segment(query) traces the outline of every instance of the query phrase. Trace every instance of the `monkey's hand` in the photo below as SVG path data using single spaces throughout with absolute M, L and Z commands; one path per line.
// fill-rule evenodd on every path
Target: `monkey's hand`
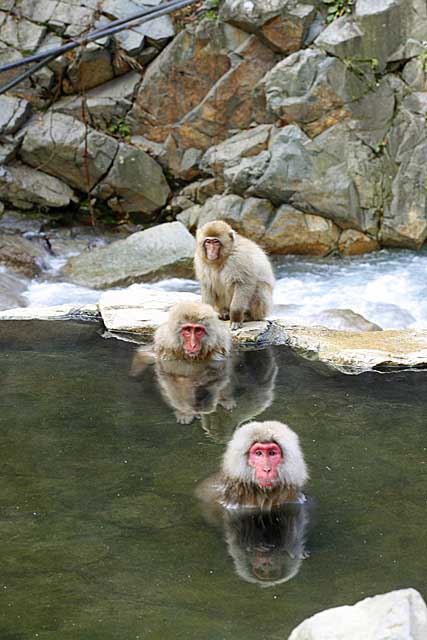
M 236 408 L 237 404 L 237 403 L 234 399 L 230 398 L 231 399 L 224 399 L 220 401 L 221 406 L 227 411 L 231 411 Z
M 229 312 L 229 311 L 225 309 L 221 309 L 219 313 L 219 318 L 222 320 L 229 320 L 230 317 Z
M 243 322 L 231 322 L 230 325 L 230 329 L 233 331 L 238 329 L 242 327 L 243 326 Z
M 175 415 L 176 419 L 179 424 L 190 424 L 193 420 L 195 416 L 192 414 L 187 414 L 177 411 L 176 410 Z

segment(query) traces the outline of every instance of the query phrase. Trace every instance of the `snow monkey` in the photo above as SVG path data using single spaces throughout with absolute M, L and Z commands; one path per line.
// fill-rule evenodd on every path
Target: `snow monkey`
M 214 500 L 226 508 L 250 507 L 268 511 L 285 503 L 303 503 L 305 499 L 302 488 L 309 477 L 297 434 L 286 425 L 277 421 L 267 421 L 265 422 L 249 422 L 236 430 L 225 451 L 221 473 L 204 482 L 198 494 L 204 501 Z
M 262 320 L 268 315 L 272 302 L 272 293 L 275 281 L 271 265 L 264 251 L 254 242 L 238 234 L 224 221 L 217 220 L 206 224 L 196 231 L 196 252 L 194 262 L 196 276 L 200 283 L 203 302 L 211 304 L 219 313 L 221 319 L 230 319 L 231 329 L 236 329 L 242 326 L 243 320 Z
M 167 360 L 195 362 L 202 362 L 222 360 L 228 356 L 231 349 L 231 336 L 227 326 L 219 320 L 218 315 L 210 305 L 197 302 L 181 302 L 176 304 L 170 309 L 167 321 L 158 327 L 154 336 L 154 343 L 140 348 L 135 355 L 131 369 L 131 375 L 135 377 L 141 374 L 148 365 L 160 360 Z
M 154 338 L 154 353 L 160 359 L 221 360 L 229 354 L 231 347 L 231 337 L 228 329 L 219 319 L 217 314 L 210 305 L 197 302 L 181 302 L 170 308 L 168 320 L 156 330 Z

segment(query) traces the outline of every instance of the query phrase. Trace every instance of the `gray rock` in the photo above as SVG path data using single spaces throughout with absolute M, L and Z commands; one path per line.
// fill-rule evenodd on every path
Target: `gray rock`
M 388 62 L 406 59 L 415 53 L 414 41 L 424 42 L 427 37 L 427 8 L 423 0 L 377 0 L 373 2 L 369 0 L 358 0 L 355 6 L 355 12 L 353 16 L 346 16 L 334 21 L 320 35 L 315 42 L 318 47 L 341 58 L 349 58 L 355 61 L 371 60 L 379 71 L 383 71 Z
M 252 198 L 244 199 L 236 195 L 230 195 L 222 196 L 216 195 L 206 201 L 203 206 L 196 205 L 186 210 L 176 217 L 192 231 L 194 231 L 199 227 L 206 223 L 216 219 L 221 219 L 231 224 L 236 231 L 255 241 L 261 241 L 265 233 L 267 224 L 273 213 L 273 206 L 268 200 L 264 200 L 257 198 Z
M 288 640 L 317 640 L 324 638 L 331 640 L 390 640 L 424 640 L 427 636 L 427 607 L 420 594 L 414 589 L 404 589 L 367 598 L 351 606 L 342 606 L 323 611 L 302 622 L 291 634 Z
M 15 307 L 24 307 L 28 305 L 26 298 L 21 294 L 25 290 L 27 285 L 21 278 L 9 273 L 0 273 L 0 310 L 9 309 Z
M 219 15 L 220 19 L 251 33 L 255 33 L 269 46 L 275 51 L 286 54 L 299 49 L 303 44 L 316 13 L 313 5 L 308 3 L 298 3 L 291 0 L 226 0 L 222 3 Z
M 76 36 L 81 34 L 93 25 L 95 12 L 94 9 L 79 5 L 69 3 L 69 2 L 58 0 L 55 4 L 54 9 L 48 21 L 51 28 L 59 33 L 63 33 L 70 37 Z
M 45 265 L 45 261 L 47 257 L 47 252 L 43 250 L 40 246 L 24 238 L 5 234 L 0 234 L 0 264 L 10 267 L 28 277 L 33 277 L 40 274 Z
M 1 26 L 0 39 L 6 44 L 26 53 L 33 53 L 39 46 L 43 39 L 46 32 L 46 27 L 34 23 L 22 18 L 18 19 L 10 14 Z
M 316 215 L 302 213 L 288 205 L 281 205 L 268 223 L 262 239 L 262 243 L 269 253 L 311 255 L 324 256 L 331 252 L 336 246 L 340 233 L 338 228 L 332 221 Z
M 415 91 L 427 91 L 427 76 L 425 66 L 425 60 L 420 57 L 408 61 L 404 67 L 402 73 L 403 80 Z
M 70 259 L 63 269 L 63 275 L 67 276 L 70 280 L 79 284 L 99 289 L 123 285 L 166 277 L 171 274 L 178 276 L 191 274 L 191 266 L 195 245 L 195 240 L 182 224 L 177 222 L 163 224 L 131 235 L 127 239 L 114 242 L 108 246 L 86 252 L 74 258 Z
M 74 59 L 67 69 L 67 79 L 64 83 L 65 93 L 76 93 L 80 91 L 87 90 L 107 82 L 113 78 L 114 74 L 112 54 L 110 50 L 103 47 L 96 43 L 90 43 L 79 51 Z
M 20 209 L 28 209 L 32 208 L 36 205 L 50 207 L 65 207 L 75 200 L 74 192 L 70 187 L 59 180 L 38 170 L 29 167 L 24 165 L 16 164 L 5 167 L 0 167 L 0 198 L 4 199 Z
M 106 83 L 87 92 L 85 97 L 89 120 L 91 125 L 98 129 L 106 130 L 118 120 L 123 119 L 132 105 L 132 99 L 138 86 L 141 81 L 141 77 L 139 73 L 133 71 L 123 76 Z M 77 96 L 70 98 L 64 98 L 58 101 L 53 107 L 54 110 L 71 116 L 78 119 L 82 120 L 82 96 Z
M 118 142 L 111 138 L 88 127 L 87 133 L 83 123 L 72 117 L 56 112 L 48 112 L 44 117 L 33 119 L 29 125 L 23 143 L 21 155 L 24 161 L 35 167 L 42 166 L 45 171 L 64 180 L 69 185 L 81 191 L 90 191 L 110 168 L 118 150 Z M 85 158 L 85 148 L 87 142 L 87 158 Z
M 200 166 L 202 170 L 214 174 L 221 173 L 226 168 L 239 164 L 242 158 L 250 157 L 254 156 L 267 149 L 271 131 L 273 125 L 260 125 L 237 134 L 229 138 L 223 142 L 208 149 L 201 160 Z
M 396 163 L 394 169 L 388 173 L 392 182 L 392 193 L 385 205 L 381 231 L 382 243 L 386 246 L 401 246 L 411 248 L 419 248 L 427 237 L 427 201 L 426 197 L 427 173 L 425 162 L 425 155 L 427 151 L 427 127 L 426 123 L 427 105 L 427 93 L 413 93 L 404 100 L 398 112 L 388 137 L 389 143 L 388 147 L 391 158 Z
M 136 56 L 141 52 L 147 39 L 157 43 L 165 42 L 176 34 L 171 17 L 166 15 L 151 21 L 136 26 L 131 29 L 118 33 L 115 36 L 121 46 L 129 55 Z M 143 4 L 135 0 L 104 0 L 102 7 L 103 13 L 109 17 L 116 19 L 129 17 L 139 11 L 146 6 L 156 6 L 160 4 L 162 0 L 152 0 Z
M 129 145 L 120 142 L 118 151 L 111 168 L 107 175 L 99 184 L 95 193 L 104 200 L 108 200 L 109 206 L 114 210 L 128 213 L 133 212 L 152 213 L 160 208 L 166 203 L 170 190 L 161 168 L 146 152 Z
M 22 126 L 29 117 L 31 113 L 31 107 L 30 103 L 22 99 L 5 95 L 0 95 L 0 134 L 13 134 Z
M 293 54 L 278 63 L 273 69 L 268 72 L 261 82 L 258 91 L 264 91 L 268 110 L 283 122 L 308 123 L 324 118 L 328 127 L 346 115 L 346 111 L 342 107 L 359 99 L 367 92 L 371 78 L 361 78 L 351 71 L 349 67 L 336 58 L 328 56 L 323 52 L 313 49 L 306 49 Z M 333 110 L 337 111 L 335 116 Z
M 382 191 L 385 162 L 384 158 L 376 158 L 373 152 L 358 139 L 342 122 L 327 130 L 312 141 L 296 126 L 287 126 L 280 130 L 270 141 L 271 159 L 266 170 L 260 179 L 251 186 L 247 193 L 270 199 L 275 204 L 291 204 L 298 210 L 330 218 L 342 228 L 353 228 L 363 231 L 375 233 L 383 203 L 383 195 Z

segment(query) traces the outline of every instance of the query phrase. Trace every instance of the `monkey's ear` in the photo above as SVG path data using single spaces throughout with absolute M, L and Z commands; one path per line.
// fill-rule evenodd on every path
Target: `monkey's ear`
M 233 230 L 229 232 L 229 236 L 232 241 L 236 240 L 235 239 L 235 234 L 234 230 Z

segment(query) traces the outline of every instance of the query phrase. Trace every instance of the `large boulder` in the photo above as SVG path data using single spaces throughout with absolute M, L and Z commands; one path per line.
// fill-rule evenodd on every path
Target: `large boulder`
M 368 61 L 379 71 L 383 71 L 388 62 L 406 59 L 415 53 L 412 41 L 417 41 L 421 43 L 427 39 L 427 8 L 424 0 L 356 0 L 354 15 L 342 17 L 332 22 L 319 36 L 316 40 L 316 45 L 335 56 L 355 62 Z
M 228 137 L 233 130 L 247 128 L 255 117 L 255 106 L 252 97 L 254 86 L 274 64 L 276 60 L 275 54 L 257 38 L 239 29 L 217 21 L 206 20 L 180 33 L 149 67 L 139 88 L 134 105 L 127 118 L 133 132 L 155 142 L 165 144 L 166 162 L 175 175 L 188 179 L 197 175 L 201 153 L 212 145 Z
M 188 276 L 192 271 L 191 265 L 194 254 L 195 242 L 192 236 L 180 222 L 173 222 L 164 224 L 133 234 L 124 240 L 119 240 L 107 246 L 87 251 L 69 260 L 62 270 L 63 275 L 78 284 L 94 288 L 101 289 L 158 279 L 172 275 L 180 276 Z
M 420 248 L 427 237 L 427 169 L 425 161 L 427 150 L 427 127 L 426 123 L 427 109 L 427 92 L 419 92 L 405 98 L 397 114 L 388 138 L 389 142 L 388 146 L 390 155 L 397 168 L 392 184 L 392 195 L 385 207 L 381 230 L 382 243 L 386 246 L 401 246 L 411 248 Z
M 118 151 L 108 175 L 99 183 L 95 192 L 102 200 L 106 200 L 111 209 L 126 213 L 137 212 L 150 214 L 162 207 L 166 202 L 170 192 L 168 184 L 164 176 L 160 165 L 142 150 L 120 142 Z
M 29 241 L 28 239 L 22 237 L 5 234 L 0 234 L 0 263 L 17 271 L 28 277 L 33 277 L 40 274 L 47 258 L 47 253 L 38 245 Z
M 85 104 L 88 114 L 90 125 L 98 129 L 105 130 L 113 129 L 119 122 L 123 120 L 132 105 L 132 101 L 137 88 L 141 80 L 141 76 L 137 71 L 132 71 L 122 76 L 114 79 L 86 92 L 85 97 Z M 64 97 L 52 106 L 54 110 L 81 120 L 83 111 L 82 106 L 83 96 Z
M 22 164 L 14 163 L 16 164 L 5 166 L 0 166 L 0 198 L 10 203 L 20 209 L 31 209 L 37 206 L 50 207 L 54 208 L 65 207 L 76 200 L 73 190 L 69 186 L 58 179 L 38 170 Z
M 362 97 L 369 90 L 369 81 L 374 79 L 357 76 L 344 62 L 315 49 L 304 49 L 293 54 L 281 61 L 263 77 L 257 89 L 257 93 L 264 95 L 268 111 L 285 124 L 293 122 L 304 125 L 311 135 L 315 135 L 351 114 L 351 104 Z
M 275 204 L 287 203 L 304 212 L 323 216 L 331 219 L 342 228 L 354 228 L 362 231 L 375 233 L 383 206 L 383 173 L 387 170 L 384 158 L 377 158 L 372 150 L 361 142 L 358 138 L 343 122 L 322 133 L 312 141 L 296 126 L 290 125 L 278 131 L 276 135 L 271 137 L 269 147 L 270 159 L 262 176 L 257 179 L 247 191 L 248 194 L 268 198 Z
M 427 607 L 420 594 L 414 589 L 404 589 L 367 598 L 352 606 L 343 606 L 325 610 L 302 622 L 289 636 L 289 640 L 380 640 L 424 640 L 427 636 Z
M 24 161 L 35 167 L 42 166 L 44 171 L 64 180 L 67 184 L 81 191 L 90 191 L 110 168 L 118 150 L 118 144 L 116 140 L 91 128 L 86 128 L 82 122 L 70 116 L 55 112 L 48 112 L 44 117 L 35 117 L 28 126 L 23 142 L 21 154 Z
M 176 217 L 192 231 L 206 223 L 219 218 L 229 223 L 236 231 L 260 244 L 270 253 L 313 255 L 322 256 L 328 254 L 336 247 L 340 232 L 337 226 L 331 221 L 315 215 L 301 213 L 288 205 L 284 205 L 275 210 L 272 204 L 269 200 L 252 197 L 244 199 L 236 195 L 231 194 L 224 196 L 212 196 L 203 206 L 197 205 L 186 210 Z

